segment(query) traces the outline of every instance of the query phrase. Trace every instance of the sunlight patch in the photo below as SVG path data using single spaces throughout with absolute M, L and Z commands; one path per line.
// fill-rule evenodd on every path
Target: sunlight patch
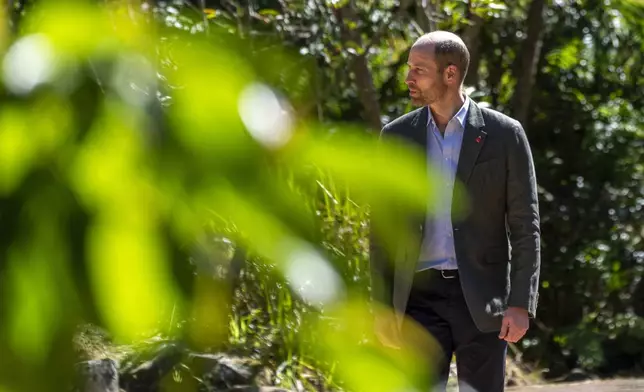
M 290 255 L 286 265 L 286 276 L 292 287 L 304 300 L 314 305 L 325 305 L 333 302 L 342 297 L 344 291 L 341 279 L 331 265 L 318 253 L 311 249 L 301 248 L 295 248 Z
M 123 99 L 130 104 L 136 106 L 144 106 L 157 95 L 155 86 L 156 80 L 156 76 L 155 71 L 149 61 L 143 55 L 121 55 L 118 62 L 111 81 L 114 88 Z
M 278 148 L 286 144 L 291 137 L 292 133 L 292 119 L 285 103 L 281 101 L 272 89 L 263 84 L 255 83 L 245 88 L 242 92 L 239 100 L 238 107 L 239 113 L 244 124 L 252 136 L 259 142 L 269 148 Z
M 37 86 L 48 81 L 53 73 L 53 49 L 48 39 L 43 35 L 31 35 L 18 40 L 9 50 L 4 60 L 3 67 L 3 75 L 6 86 L 13 92 L 17 94 L 27 94 Z

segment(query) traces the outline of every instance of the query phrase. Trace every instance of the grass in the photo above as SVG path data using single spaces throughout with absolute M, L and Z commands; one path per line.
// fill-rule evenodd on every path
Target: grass
M 252 255 L 248 255 L 238 280 L 232 300 L 227 341 L 220 349 L 259 363 L 263 368 L 256 381 L 263 385 L 275 385 L 295 390 L 320 391 L 340 391 L 344 389 L 343 381 L 338 369 L 339 363 L 319 355 L 317 347 L 319 337 L 310 321 L 325 320 L 330 324 L 334 322 L 320 309 L 304 301 L 292 287 L 289 281 L 278 271 L 278 267 Z M 310 200 L 310 212 L 318 222 L 319 234 L 326 253 L 348 288 L 364 296 L 368 295 L 368 211 L 352 200 L 348 193 L 320 175 L 320 179 L 310 188 L 300 187 L 299 191 Z M 77 333 L 75 343 L 80 359 L 95 359 L 107 357 L 120 361 L 167 339 L 160 334 L 153 335 L 136 346 L 117 346 L 112 343 L 107 333 L 97 327 L 83 326 Z M 512 385 L 530 385 L 538 382 L 538 377 L 508 357 L 507 375 Z M 177 383 L 191 373 L 185 371 L 186 364 L 182 364 L 183 377 L 179 368 L 173 376 Z M 448 385 L 451 390 L 456 390 L 455 365 Z M 224 253 L 231 257 L 234 251 L 223 249 Z M 172 321 L 181 324 L 181 319 Z

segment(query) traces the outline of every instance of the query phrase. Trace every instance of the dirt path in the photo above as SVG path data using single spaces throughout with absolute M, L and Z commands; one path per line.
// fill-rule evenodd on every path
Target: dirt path
M 621 380 L 601 381 L 593 381 L 573 383 L 542 385 L 526 387 L 520 387 L 506 388 L 506 392 L 620 392 L 625 391 L 629 392 L 636 391 L 644 391 L 644 379 L 619 379 Z

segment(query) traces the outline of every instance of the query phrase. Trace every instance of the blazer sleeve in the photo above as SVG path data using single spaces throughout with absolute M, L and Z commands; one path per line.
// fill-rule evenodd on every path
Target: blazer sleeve
M 540 221 L 535 168 L 529 143 L 523 127 L 517 122 L 514 126 L 514 131 L 508 145 L 508 180 L 506 189 L 507 213 L 507 220 L 510 232 L 511 256 L 511 290 L 508 303 L 508 307 L 518 307 L 528 310 L 530 317 L 535 317 L 537 307 L 540 269 Z

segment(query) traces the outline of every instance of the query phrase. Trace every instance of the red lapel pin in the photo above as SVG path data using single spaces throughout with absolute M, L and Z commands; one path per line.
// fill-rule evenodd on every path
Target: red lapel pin
M 476 142 L 479 143 L 480 143 L 482 139 L 481 140 L 481 136 L 479 136 L 476 138 Z

